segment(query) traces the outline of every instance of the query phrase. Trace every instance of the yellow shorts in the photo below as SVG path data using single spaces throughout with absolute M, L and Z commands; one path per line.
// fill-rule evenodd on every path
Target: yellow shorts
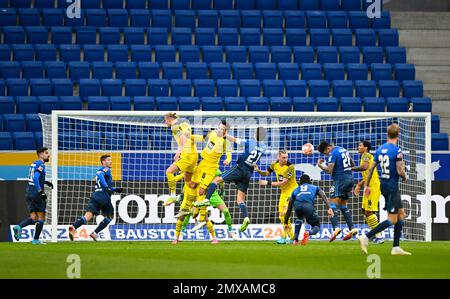
M 289 192 L 282 192 L 280 196 L 279 205 L 279 213 L 285 213 L 288 207 L 290 198 L 293 191 L 293 190 Z
M 198 187 L 206 190 L 207 188 L 216 176 L 218 165 L 215 165 L 204 160 L 202 160 L 197 166 L 194 172 L 193 176 L 191 180 L 192 181 L 198 184 Z
M 175 162 L 175 164 L 179 169 L 182 172 L 194 173 L 196 166 L 198 158 L 198 154 L 196 153 L 190 153 L 186 154 L 182 153 L 181 156 L 178 161 Z
M 379 203 L 379 199 L 381 195 L 381 193 L 378 189 L 378 191 L 372 189 L 370 195 L 368 196 L 363 195 L 362 205 L 362 209 L 364 209 L 366 211 L 370 211 L 375 212 L 379 210 L 379 206 L 378 208 Z

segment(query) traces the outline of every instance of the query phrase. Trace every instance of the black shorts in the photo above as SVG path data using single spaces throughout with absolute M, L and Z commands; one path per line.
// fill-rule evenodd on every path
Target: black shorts
M 226 183 L 234 182 L 236 184 L 236 188 L 241 191 L 245 193 L 247 192 L 249 185 L 250 179 L 253 173 L 254 172 L 244 166 L 236 165 L 235 166 L 228 170 L 223 173 L 221 177 Z
M 312 204 L 307 202 L 299 202 L 301 203 L 297 203 L 294 205 L 295 213 L 298 219 L 302 219 L 305 218 L 307 223 L 311 225 L 312 227 L 316 226 L 320 227 L 320 222 L 316 212 Z
M 26 195 L 26 199 L 29 212 L 30 213 L 36 212 L 40 212 L 45 213 L 46 211 L 46 200 L 43 200 L 40 195 L 34 187 L 35 186 L 30 186 L 32 187 L 27 188 Z
M 399 190 L 393 190 L 395 191 L 389 190 L 383 190 L 383 188 L 381 188 L 382 195 L 384 196 L 385 200 L 385 205 L 384 210 L 391 214 L 397 214 L 398 210 L 404 207 L 402 207 L 401 195 Z
M 111 203 L 111 199 L 109 194 L 107 192 L 103 191 L 99 191 L 93 193 L 89 201 L 87 209 L 88 212 L 92 212 L 95 215 L 99 215 L 100 213 L 104 216 L 113 216 L 114 212 L 114 209 Z

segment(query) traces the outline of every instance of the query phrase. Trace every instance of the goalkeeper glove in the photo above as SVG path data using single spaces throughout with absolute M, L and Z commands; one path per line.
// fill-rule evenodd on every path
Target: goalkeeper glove
M 49 181 L 46 181 L 43 183 L 52 189 L 54 188 L 53 184 Z
M 118 193 L 122 193 L 123 192 L 123 188 L 118 187 L 120 188 L 116 188 L 115 187 L 114 192 Z
M 46 200 L 47 198 L 47 196 L 43 190 L 39 191 L 39 193 L 41 200 Z

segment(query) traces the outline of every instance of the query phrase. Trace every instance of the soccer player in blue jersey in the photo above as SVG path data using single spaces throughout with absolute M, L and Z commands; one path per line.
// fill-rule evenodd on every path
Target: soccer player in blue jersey
M 39 159 L 32 163 L 29 169 L 28 178 L 28 182 L 26 192 L 26 199 L 28 206 L 30 216 L 17 225 L 13 227 L 15 241 L 19 241 L 21 236 L 21 229 L 29 225 L 35 224 L 35 234 L 32 243 L 37 245 L 44 244 L 39 238 L 42 231 L 45 219 L 46 209 L 46 204 L 47 196 L 44 190 L 44 185 L 46 185 L 53 189 L 53 186 L 51 182 L 45 180 L 46 171 L 45 170 L 45 163 L 49 161 L 50 155 L 46 147 L 38 148 L 36 152 Z
M 399 177 L 406 181 L 406 176 L 403 158 L 403 154 L 401 150 L 397 145 L 400 128 L 397 124 L 391 124 L 387 130 L 387 142 L 378 148 L 374 156 L 374 162 L 369 169 L 368 176 L 364 184 L 364 191 L 366 196 L 369 196 L 372 190 L 370 188 L 370 183 L 376 166 L 379 170 L 380 186 L 381 192 L 386 201 L 385 209 L 388 213 L 388 219 L 382 222 L 364 236 L 362 235 L 358 237 L 362 251 L 367 255 L 368 240 L 394 224 L 394 234 L 393 247 L 391 251 L 391 255 L 411 255 L 411 253 L 404 251 L 399 245 L 403 224 L 403 220 L 406 215 L 402 205 L 399 187 Z
M 323 154 L 329 156 L 326 167 L 323 159 L 318 159 L 317 166 L 327 173 L 332 175 L 334 181 L 334 185 L 330 190 L 331 203 L 330 205 L 335 215 L 330 219 L 333 227 L 333 232 L 329 242 L 333 242 L 341 232 L 341 228 L 337 227 L 338 223 L 336 212 L 338 205 L 342 213 L 350 231 L 344 238 L 343 240 L 348 240 L 357 234 L 357 230 L 353 228 L 352 215 L 347 206 L 347 202 L 350 198 L 352 194 L 352 189 L 354 184 L 352 170 L 354 163 L 353 159 L 345 148 L 333 145 L 326 141 L 322 141 L 318 147 L 318 151 Z
M 296 216 L 294 234 L 294 245 L 298 245 L 298 238 L 301 228 L 303 222 L 302 219 L 305 219 L 307 223 L 311 225 L 311 230 L 305 230 L 301 244 L 302 245 L 306 245 L 309 239 L 309 236 L 317 234 L 320 229 L 320 222 L 314 207 L 314 204 L 316 196 L 320 196 L 325 203 L 328 209 L 328 214 L 331 218 L 334 214 L 334 213 L 330 206 L 328 199 L 323 191 L 318 187 L 312 184 L 310 178 L 307 174 L 303 174 L 300 178 L 299 186 L 293 191 L 289 203 L 284 222 L 285 227 L 289 225 L 289 219 L 293 209 L 294 209 Z
M 76 220 L 73 225 L 69 227 L 69 237 L 72 242 L 76 235 L 76 229 L 83 225 L 88 223 L 92 219 L 94 215 L 98 215 L 101 212 L 104 218 L 97 227 L 94 232 L 89 235 L 95 241 L 97 241 L 98 233 L 102 231 L 111 222 L 114 210 L 111 201 L 111 196 L 113 192 L 121 193 L 124 189 L 113 187 L 112 182 L 113 180 L 111 172 L 112 163 L 112 159 L 110 155 L 102 155 L 100 159 L 102 166 L 97 170 L 95 179 L 96 181 L 95 189 L 91 196 L 85 215 Z
M 237 195 L 237 202 L 244 220 L 240 228 L 241 232 L 245 231 L 250 223 L 247 206 L 246 207 L 245 200 L 247 191 L 255 166 L 262 156 L 267 150 L 267 145 L 263 142 L 266 138 L 267 132 L 266 128 L 262 127 L 258 127 L 255 133 L 254 140 L 247 140 L 234 137 L 226 133 L 226 138 L 232 142 L 244 147 L 244 152 L 239 157 L 235 165 L 230 169 L 226 171 L 220 176 L 216 177 L 207 189 L 205 200 L 196 203 L 195 206 L 202 206 L 209 205 L 209 200 L 215 191 L 218 185 L 223 182 L 228 183 L 234 182 L 238 190 Z

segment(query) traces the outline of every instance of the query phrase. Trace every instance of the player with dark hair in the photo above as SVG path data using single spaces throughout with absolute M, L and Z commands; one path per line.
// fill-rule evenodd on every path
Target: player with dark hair
M 76 230 L 81 226 L 88 223 L 96 215 L 102 214 L 104 218 L 97 227 L 94 232 L 89 235 L 95 241 L 97 241 L 98 233 L 108 226 L 112 219 L 114 211 L 111 201 L 111 196 L 113 192 L 119 193 L 123 192 L 123 189 L 114 187 L 112 183 L 113 179 L 111 171 L 112 163 L 112 159 L 110 155 L 103 155 L 99 158 L 102 165 L 97 171 L 95 179 L 96 181 L 95 189 L 90 198 L 85 215 L 81 217 L 73 223 L 73 225 L 69 227 L 69 237 L 72 242 L 76 235 Z
M 46 147 L 38 148 L 36 152 L 39 159 L 32 163 L 30 166 L 28 174 L 28 182 L 26 192 L 26 199 L 30 216 L 17 225 L 13 227 L 14 237 L 16 241 L 20 240 L 22 228 L 35 223 L 35 234 L 32 243 L 37 245 L 44 244 L 39 238 L 42 231 L 45 219 L 47 194 L 45 194 L 44 185 L 46 185 L 53 189 L 53 184 L 50 182 L 45 180 L 46 172 L 45 167 L 45 163 L 49 161 L 50 155 Z
M 318 147 L 319 152 L 329 157 L 327 166 L 324 165 L 324 159 L 318 159 L 317 166 L 327 173 L 332 175 L 334 181 L 334 185 L 330 190 L 331 203 L 330 205 L 335 215 L 330 219 L 333 227 L 333 232 L 329 242 L 333 242 L 341 232 L 341 228 L 337 227 L 338 223 L 336 211 L 338 205 L 344 217 L 350 232 L 342 240 L 348 240 L 357 234 L 357 230 L 353 228 L 352 214 L 348 208 L 347 203 L 351 196 L 354 183 L 353 179 L 352 168 L 355 163 L 346 149 L 332 144 L 326 141 L 322 141 Z
M 209 186 L 206 193 L 206 198 L 200 202 L 196 202 L 195 206 L 201 206 L 210 205 L 210 199 L 219 184 L 223 182 L 228 183 L 234 182 L 238 190 L 236 201 L 241 211 L 244 221 L 240 228 L 241 232 L 245 231 L 250 223 L 250 220 L 248 216 L 248 210 L 245 201 L 247 191 L 255 166 L 262 156 L 267 150 L 267 145 L 263 142 L 266 138 L 267 132 L 266 128 L 262 127 L 257 127 L 254 137 L 254 140 L 248 140 L 237 138 L 227 134 L 226 138 L 232 142 L 244 147 L 244 152 L 239 157 L 235 166 L 226 171 L 220 176 L 216 177 Z
M 320 222 L 314 207 L 314 204 L 316 196 L 320 196 L 325 203 L 328 209 L 328 214 L 331 218 L 334 214 L 334 213 L 330 206 L 328 199 L 323 191 L 318 187 L 312 184 L 309 175 L 303 174 L 300 178 L 299 186 L 293 191 L 289 203 L 284 221 L 285 226 L 289 225 L 289 221 L 293 208 L 296 216 L 295 224 L 294 245 L 298 245 L 298 238 L 303 222 L 302 220 L 305 219 L 307 223 L 311 225 L 311 230 L 305 230 L 301 244 L 306 245 L 309 239 L 309 236 L 317 234 L 320 229 Z
M 406 181 L 406 174 L 402 151 L 397 145 L 400 132 L 400 127 L 396 124 L 391 124 L 387 130 L 387 142 L 378 148 L 374 156 L 374 163 L 370 166 L 368 175 L 364 185 L 364 193 L 368 196 L 377 190 L 371 190 L 371 180 L 377 166 L 379 166 L 380 174 L 380 186 L 381 192 L 386 200 L 386 204 L 385 209 L 388 213 L 388 218 L 366 234 L 358 237 L 362 251 L 367 255 L 368 240 L 394 224 L 394 234 L 393 247 L 391 251 L 391 255 L 411 255 L 411 253 L 405 251 L 399 246 L 403 223 L 406 214 L 402 206 L 401 196 L 399 188 L 399 177 Z

